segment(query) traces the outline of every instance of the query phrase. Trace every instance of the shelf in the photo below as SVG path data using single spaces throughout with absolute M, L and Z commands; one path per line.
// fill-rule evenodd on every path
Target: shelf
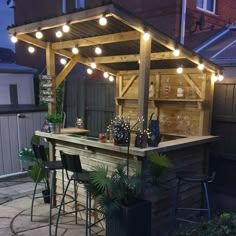
M 176 98 L 164 99 L 159 98 L 155 99 L 150 99 L 147 101 L 151 101 L 166 102 L 204 102 L 204 100 L 202 99 L 197 99 L 181 98 Z M 137 98 L 133 98 L 119 97 L 114 98 L 118 101 L 123 101 L 128 100 L 133 101 L 131 100 L 135 101 L 139 99 Z

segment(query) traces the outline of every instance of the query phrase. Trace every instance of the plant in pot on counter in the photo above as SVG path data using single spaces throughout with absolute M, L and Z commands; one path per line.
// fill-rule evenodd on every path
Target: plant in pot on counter
M 127 163 L 118 164 L 116 168 L 110 173 L 107 166 L 96 166 L 90 174 L 90 180 L 86 186 L 86 187 L 93 197 L 97 201 L 99 210 L 106 219 L 106 236 L 128 236 L 132 235 L 139 236 L 151 236 L 151 202 L 147 200 L 143 200 L 145 189 L 149 187 L 154 183 L 158 183 L 158 179 L 166 169 L 170 167 L 170 163 L 166 156 L 158 153 L 152 153 L 148 161 L 149 169 L 141 175 L 127 175 Z
M 49 131 L 52 133 L 60 133 L 61 124 L 63 119 L 62 114 L 60 113 L 50 113 L 52 114 L 48 114 L 46 118 L 47 122 L 48 120 L 49 126 Z
M 28 169 L 27 171 L 29 176 L 32 178 L 33 182 L 36 182 L 38 179 L 38 182 L 44 182 L 45 186 L 44 190 L 42 190 L 42 193 L 44 197 L 44 201 L 45 203 L 49 203 L 50 202 L 50 198 L 49 195 L 50 191 L 49 184 L 46 171 L 42 168 L 42 160 L 37 159 L 33 150 L 32 147 L 33 144 L 39 145 L 40 141 L 40 137 L 35 135 L 33 135 L 31 139 L 31 141 L 30 146 L 22 149 L 21 150 L 18 155 L 19 160 L 20 160 L 27 163 L 28 167 Z

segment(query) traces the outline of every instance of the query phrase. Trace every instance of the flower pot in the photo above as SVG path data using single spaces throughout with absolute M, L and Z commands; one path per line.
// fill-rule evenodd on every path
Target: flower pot
M 107 216 L 106 219 L 106 236 L 133 236 L 131 235 L 138 236 L 150 236 L 151 234 L 151 202 L 146 200 L 136 200 L 134 203 L 129 206 L 123 206 L 120 212 L 120 214 L 113 216 Z
M 49 129 L 50 133 L 52 133 L 59 134 L 61 130 L 61 123 L 49 123 Z
M 50 190 L 48 189 L 44 189 L 46 190 L 42 190 L 42 193 L 44 201 L 45 204 L 49 204 L 50 202 Z

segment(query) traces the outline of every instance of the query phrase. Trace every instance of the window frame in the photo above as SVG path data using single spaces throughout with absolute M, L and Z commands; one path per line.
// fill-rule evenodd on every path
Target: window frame
M 203 7 L 201 7 L 197 5 L 197 0 L 196 3 L 196 8 L 203 11 L 208 12 L 206 13 L 216 14 L 216 0 L 212 0 L 213 2 L 213 10 L 212 11 L 207 9 L 207 1 L 210 1 L 208 0 L 203 0 Z

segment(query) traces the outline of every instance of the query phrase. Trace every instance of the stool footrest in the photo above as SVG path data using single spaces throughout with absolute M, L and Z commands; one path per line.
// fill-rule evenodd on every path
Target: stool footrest
M 176 220 L 182 221 L 190 223 L 194 223 L 197 224 L 198 222 L 186 219 L 182 218 L 176 218 Z
M 189 210 L 196 211 L 194 210 L 199 211 L 208 211 L 208 209 L 204 208 L 176 208 L 176 210 Z

